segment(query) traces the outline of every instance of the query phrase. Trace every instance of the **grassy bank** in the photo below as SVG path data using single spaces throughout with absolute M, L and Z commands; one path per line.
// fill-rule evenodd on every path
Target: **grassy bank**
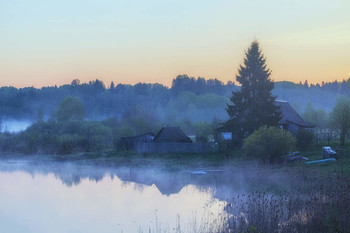
M 331 144 L 332 148 L 339 150 L 340 152 L 336 162 L 327 164 L 305 166 L 305 161 L 278 164 L 276 165 L 263 165 L 259 164 L 254 160 L 244 156 L 244 152 L 239 149 L 234 149 L 227 152 L 217 153 L 195 154 L 139 154 L 135 151 L 118 151 L 111 149 L 98 152 L 82 152 L 62 155 L 60 154 L 34 154 L 10 153 L 1 153 L 0 158 L 25 159 L 32 159 L 52 161 L 69 161 L 93 163 L 99 164 L 120 165 L 124 165 L 129 164 L 134 166 L 143 165 L 153 165 L 159 163 L 165 164 L 171 166 L 195 166 L 199 165 L 212 166 L 236 165 L 244 166 L 262 166 L 274 169 L 285 169 L 289 170 L 294 169 L 305 169 L 323 172 L 341 171 L 343 173 L 350 174 L 350 158 L 349 154 L 350 150 L 350 145 L 340 147 L 337 143 Z M 299 150 L 299 155 L 306 157 L 311 161 L 322 159 L 322 145 L 314 145 L 307 148 Z

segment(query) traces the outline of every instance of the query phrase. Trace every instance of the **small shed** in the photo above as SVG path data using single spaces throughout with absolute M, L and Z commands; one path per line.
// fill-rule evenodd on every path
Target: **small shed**
M 142 134 L 129 137 L 122 137 L 122 139 L 123 145 L 125 150 L 135 150 L 136 148 L 136 144 L 139 143 L 143 143 L 152 142 L 154 138 L 154 134 L 152 133 L 144 133 L 146 134 Z
M 283 128 L 284 129 L 290 131 L 291 133 L 295 133 L 301 128 L 306 129 L 310 129 L 315 128 L 315 125 L 311 123 L 304 121 L 302 118 L 295 110 L 287 101 L 276 100 L 275 103 L 278 107 L 279 106 L 282 113 L 281 115 L 282 117 L 280 121 L 278 122 Z
M 159 143 L 163 142 L 161 143 L 167 142 L 167 143 L 171 142 L 182 143 L 191 143 L 192 141 L 189 137 L 185 135 L 183 131 L 178 127 L 163 127 L 154 138 L 153 141 L 154 142 Z

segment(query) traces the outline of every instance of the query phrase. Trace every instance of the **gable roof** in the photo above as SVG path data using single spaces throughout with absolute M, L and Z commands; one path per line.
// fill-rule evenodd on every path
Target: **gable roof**
M 182 130 L 178 127 L 163 127 L 154 138 L 153 142 L 183 142 L 187 143 L 192 142 L 190 138 L 185 135 Z
M 302 118 L 295 110 L 287 101 L 276 100 L 275 103 L 278 106 L 280 106 L 280 109 L 282 113 L 282 117 L 280 121 L 278 123 L 282 125 L 289 124 L 291 123 L 302 127 L 309 128 L 314 128 L 315 126 L 314 124 L 304 121 Z

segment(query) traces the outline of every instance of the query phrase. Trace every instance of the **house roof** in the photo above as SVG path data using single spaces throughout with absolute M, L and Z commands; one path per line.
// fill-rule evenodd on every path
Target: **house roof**
M 275 103 L 278 106 L 280 106 L 280 109 L 282 113 L 282 118 L 278 123 L 282 125 L 286 124 L 290 124 L 290 123 L 307 128 L 314 128 L 315 126 L 314 124 L 304 121 L 302 118 L 295 110 L 287 101 L 276 100 Z
M 182 130 L 178 127 L 163 127 L 154 138 L 153 142 L 192 142 L 190 138 L 185 135 Z

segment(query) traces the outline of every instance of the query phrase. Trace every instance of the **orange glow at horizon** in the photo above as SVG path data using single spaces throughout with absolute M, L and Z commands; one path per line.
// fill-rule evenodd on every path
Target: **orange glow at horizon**
M 216 78 L 224 82 L 234 81 L 239 65 L 243 64 L 244 52 L 254 39 L 258 40 L 263 53 L 267 59 L 267 65 L 272 71 L 272 80 L 283 81 L 318 83 L 350 78 L 350 2 L 345 0 L 330 1 L 326 0 L 303 0 L 231 1 L 189 1 L 157 0 L 128 2 L 124 1 L 70 1 L 48 2 L 43 0 L 31 1 L 0 1 L 0 86 L 31 87 L 38 87 L 68 84 L 74 79 L 79 79 L 83 83 L 100 78 L 108 87 L 110 82 L 127 84 L 144 83 L 158 83 L 168 86 L 177 75 L 184 74 L 193 77 Z

